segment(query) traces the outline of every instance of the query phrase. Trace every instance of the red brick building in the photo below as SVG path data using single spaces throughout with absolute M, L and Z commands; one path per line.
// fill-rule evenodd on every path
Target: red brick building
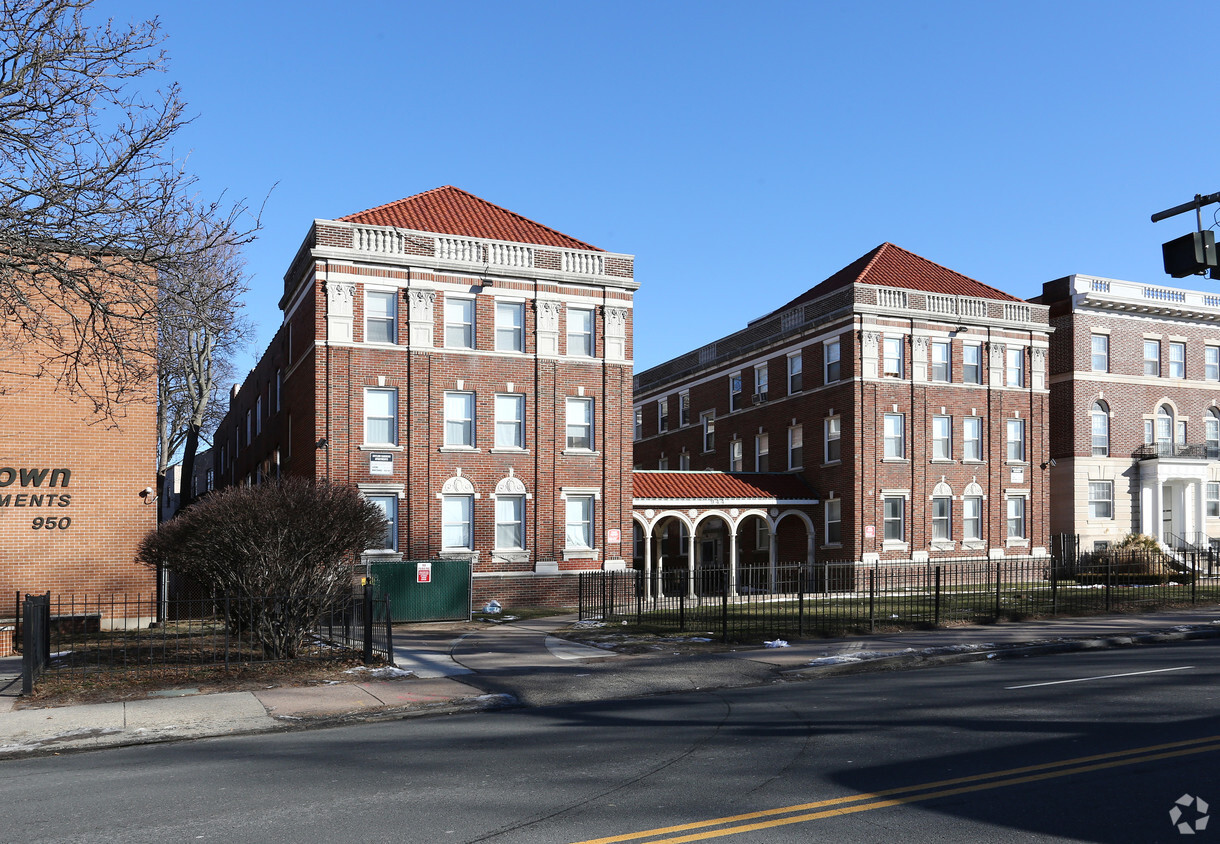
M 920 560 L 934 557 L 1044 554 L 1048 543 L 1047 308 L 1021 300 L 887 243 L 878 247 L 803 294 L 737 332 L 635 376 L 635 467 L 641 469 L 800 473 L 818 504 L 805 504 L 814 536 L 810 545 L 818 560 Z M 726 538 L 760 559 L 778 524 L 756 519 L 743 537 L 734 526 Z
M 474 603 L 491 598 L 518 603 L 574 603 L 577 572 L 622 566 L 631 527 L 630 455 L 633 257 L 604 251 L 455 188 L 443 187 L 336 220 L 315 220 L 284 279 L 283 324 L 260 361 L 231 399 L 230 410 L 214 438 L 216 485 L 253 482 L 284 472 L 353 485 L 384 509 L 392 525 L 383 547 L 367 551 L 372 559 L 474 558 Z
M 1051 454 L 1057 465 L 1050 471 L 1054 506 L 1051 519 L 1052 531 L 1079 535 L 1083 551 L 1107 546 L 1132 533 L 1144 533 L 1174 547 L 1207 546 L 1220 535 L 1220 294 L 1082 275 L 1075 275 L 1045 283 L 1040 301 L 1049 307 L 1052 326 L 1050 376 L 1051 402 Z
M 9 348 L 0 365 L 0 592 L 8 596 L 8 606 L 0 615 L 12 613 L 14 592 L 37 593 L 49 591 L 65 600 L 128 595 L 149 600 L 155 596 L 155 573 L 135 562 L 135 552 L 146 533 L 157 527 L 156 415 L 155 384 L 130 384 L 112 404 L 110 417 L 98 412 L 93 398 L 67 389 L 39 365 L 62 350 L 41 353 L 37 341 Z M 151 363 L 155 334 L 134 322 L 128 336 L 134 350 L 146 345 Z M 86 363 L 81 373 L 84 388 L 101 395 L 106 388 L 92 377 Z

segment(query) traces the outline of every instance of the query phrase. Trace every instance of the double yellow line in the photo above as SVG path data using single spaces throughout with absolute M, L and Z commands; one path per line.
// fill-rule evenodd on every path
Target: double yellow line
M 581 841 L 573 844 L 615 844 L 619 842 L 644 841 L 648 844 L 680 844 L 891 807 L 906 804 L 1130 765 L 1220 750 L 1220 735 L 1112 752 L 927 783 L 841 797 L 790 806 L 654 829 Z

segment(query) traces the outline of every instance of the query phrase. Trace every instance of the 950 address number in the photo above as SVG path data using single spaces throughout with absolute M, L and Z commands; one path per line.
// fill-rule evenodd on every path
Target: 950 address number
M 67 530 L 70 526 L 73 520 L 69 515 L 62 517 L 35 517 L 32 521 L 32 530 Z

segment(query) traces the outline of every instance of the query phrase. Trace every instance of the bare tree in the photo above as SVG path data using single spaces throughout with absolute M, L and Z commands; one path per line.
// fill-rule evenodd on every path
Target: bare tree
M 249 288 L 240 249 L 227 243 L 181 251 L 177 259 L 164 265 L 158 279 L 159 292 L 157 361 L 158 365 L 158 479 L 161 483 L 175 454 L 182 453 L 182 487 L 179 507 L 189 506 L 192 496 L 190 481 L 202 432 L 214 430 L 225 412 L 220 397 L 221 385 L 232 381 L 233 357 L 243 347 L 251 326 L 242 314 L 242 298 Z
M 184 103 L 175 84 L 148 91 L 148 76 L 165 68 L 157 20 L 126 26 L 88 24 L 84 18 L 93 0 L 0 0 L 0 313 L 1 372 L 26 372 L 29 361 L 38 360 L 37 374 L 54 377 L 70 391 L 90 398 L 98 412 L 111 417 L 117 404 L 135 397 L 145 398 L 153 377 L 159 271 L 184 251 L 249 241 L 258 226 L 256 219 L 242 232 L 245 204 L 201 201 L 194 196 L 195 180 L 173 156 L 168 143 L 186 121 Z

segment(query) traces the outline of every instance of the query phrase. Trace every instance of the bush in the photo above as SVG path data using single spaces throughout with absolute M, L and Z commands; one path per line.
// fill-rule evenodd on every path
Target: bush
M 236 603 L 247 617 L 226 619 L 231 626 L 252 629 L 265 651 L 275 659 L 294 659 L 309 629 L 324 608 L 352 589 L 352 566 L 362 549 L 382 546 L 387 524 L 380 510 L 351 488 L 290 478 L 258 486 L 230 488 L 211 494 L 146 536 L 138 552 L 139 561 L 151 567 L 161 566 L 236 597 L 266 599 Z

